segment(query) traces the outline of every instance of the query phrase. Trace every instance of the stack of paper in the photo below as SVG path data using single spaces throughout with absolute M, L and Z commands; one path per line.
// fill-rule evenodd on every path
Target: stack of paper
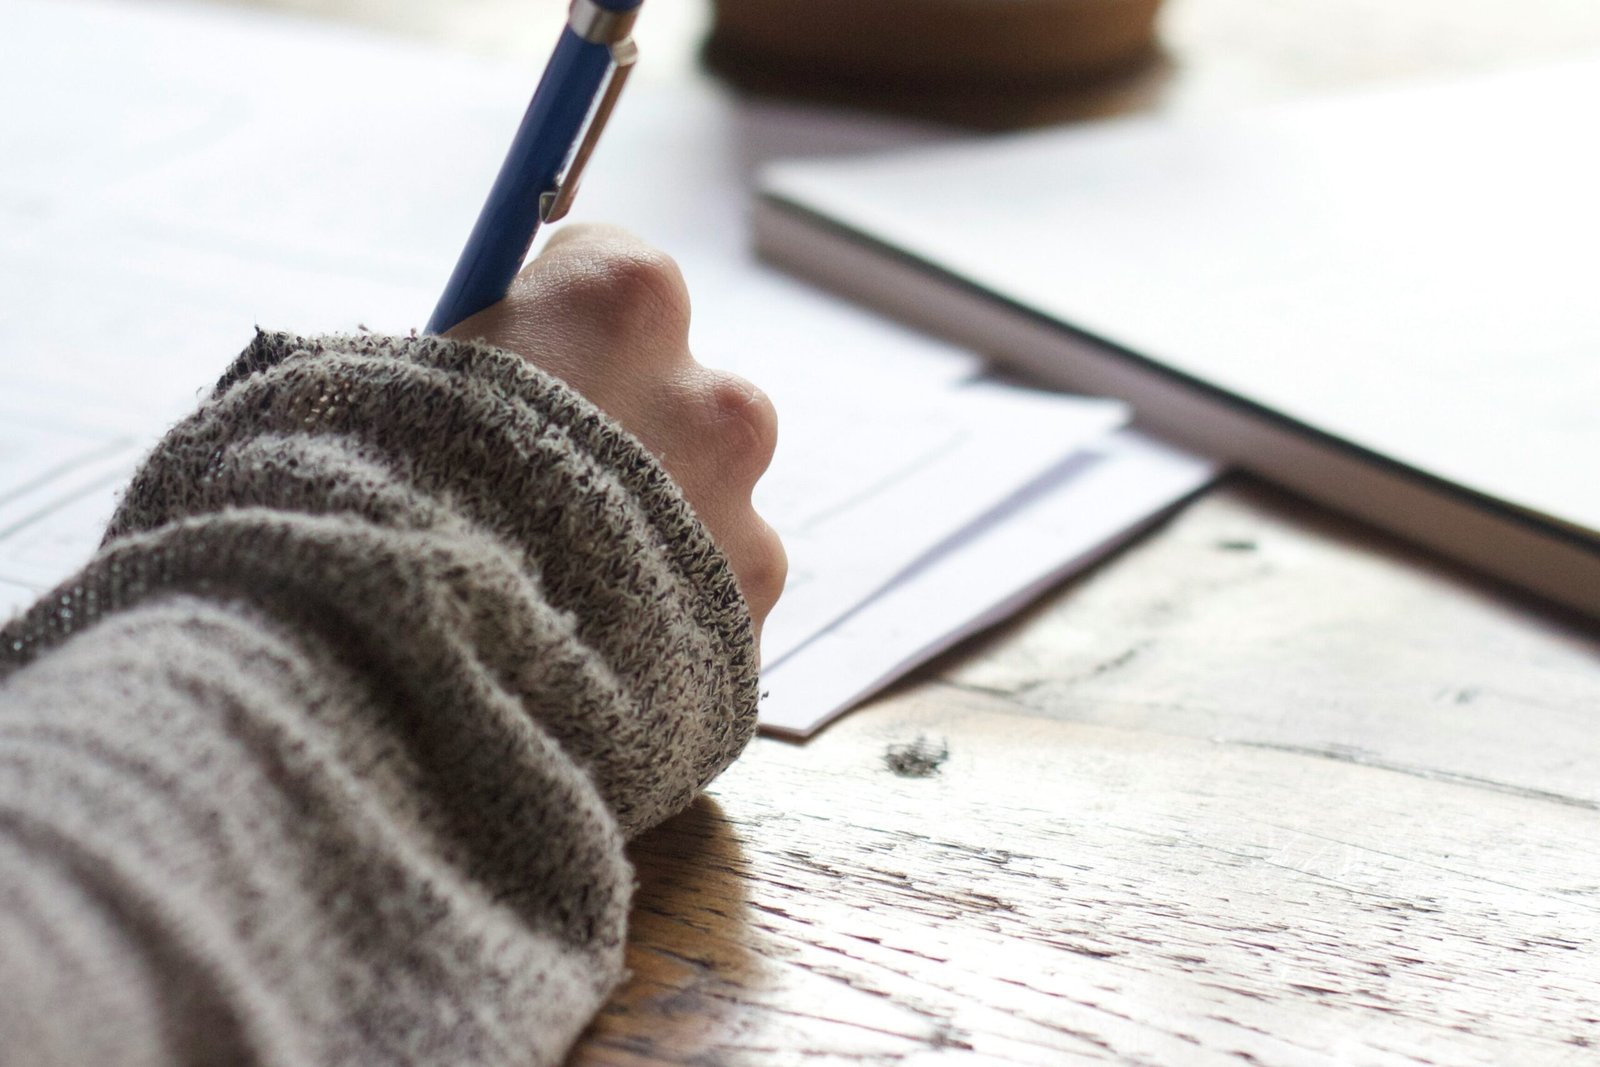
M 261 17 L 24 0 L 0 49 L 0 87 L 49 106 L 0 113 L 0 142 L 21 148 L 0 176 L 0 282 L 10 294 L 0 316 L 0 608 L 21 606 L 84 562 L 138 453 L 189 407 L 256 326 L 298 330 L 411 330 L 426 316 L 466 234 L 532 86 L 528 72 Z M 1026 391 L 983 380 L 979 361 L 755 265 L 743 222 L 750 169 L 773 140 L 794 147 L 797 115 L 739 106 L 708 89 L 652 90 L 626 98 L 591 168 L 575 216 L 625 224 L 678 257 L 697 303 L 691 341 L 701 361 L 747 375 L 774 397 L 782 425 L 779 453 L 755 500 L 789 547 L 792 581 L 764 636 L 765 726 L 800 735 L 1115 543 L 1208 480 L 1210 465 L 1116 431 L 1127 417 L 1121 404 Z M 881 131 L 825 125 L 823 134 L 881 142 Z

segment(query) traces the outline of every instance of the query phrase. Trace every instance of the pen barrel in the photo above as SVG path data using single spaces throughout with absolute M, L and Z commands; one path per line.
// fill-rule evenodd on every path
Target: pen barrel
M 427 326 L 427 333 L 441 333 L 502 298 L 523 264 L 540 222 L 540 195 L 553 190 L 612 61 L 608 46 L 587 41 L 565 27 L 455 268 Z

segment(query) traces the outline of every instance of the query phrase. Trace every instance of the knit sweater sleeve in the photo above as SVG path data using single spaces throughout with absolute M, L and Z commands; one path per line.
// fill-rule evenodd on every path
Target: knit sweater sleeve
M 669 479 L 638 443 L 575 393 L 515 357 L 485 346 L 427 338 L 259 336 L 208 400 L 165 438 L 132 482 L 101 550 L 85 570 L 0 632 L 0 1064 L 541 1064 L 559 1061 L 619 979 L 631 877 L 624 840 L 685 806 L 743 748 L 754 728 L 757 670 L 748 614 L 728 566 Z

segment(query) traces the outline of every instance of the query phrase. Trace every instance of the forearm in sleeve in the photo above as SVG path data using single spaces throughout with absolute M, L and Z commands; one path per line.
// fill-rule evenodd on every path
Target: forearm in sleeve
M 672 484 L 639 445 L 577 395 L 502 351 L 430 338 L 310 340 L 261 334 L 198 413 L 168 436 L 135 479 L 96 561 L 2 634 L 0 679 L 0 1063 L 545 1063 L 559 1059 L 618 979 L 630 882 L 622 841 L 680 808 L 740 751 L 753 730 L 756 668 L 748 618 L 729 569 Z

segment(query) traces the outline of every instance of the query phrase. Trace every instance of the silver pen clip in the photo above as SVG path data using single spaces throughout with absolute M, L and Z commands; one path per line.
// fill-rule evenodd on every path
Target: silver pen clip
M 611 64 L 605 83 L 590 116 L 581 138 L 555 188 L 540 194 L 540 222 L 547 223 L 559 220 L 567 214 L 573 202 L 584 170 L 612 113 L 626 81 L 638 59 L 638 50 L 630 35 L 636 9 L 623 13 L 610 12 L 587 0 L 574 0 L 569 18 L 569 26 L 587 41 L 606 44 L 610 52 Z

